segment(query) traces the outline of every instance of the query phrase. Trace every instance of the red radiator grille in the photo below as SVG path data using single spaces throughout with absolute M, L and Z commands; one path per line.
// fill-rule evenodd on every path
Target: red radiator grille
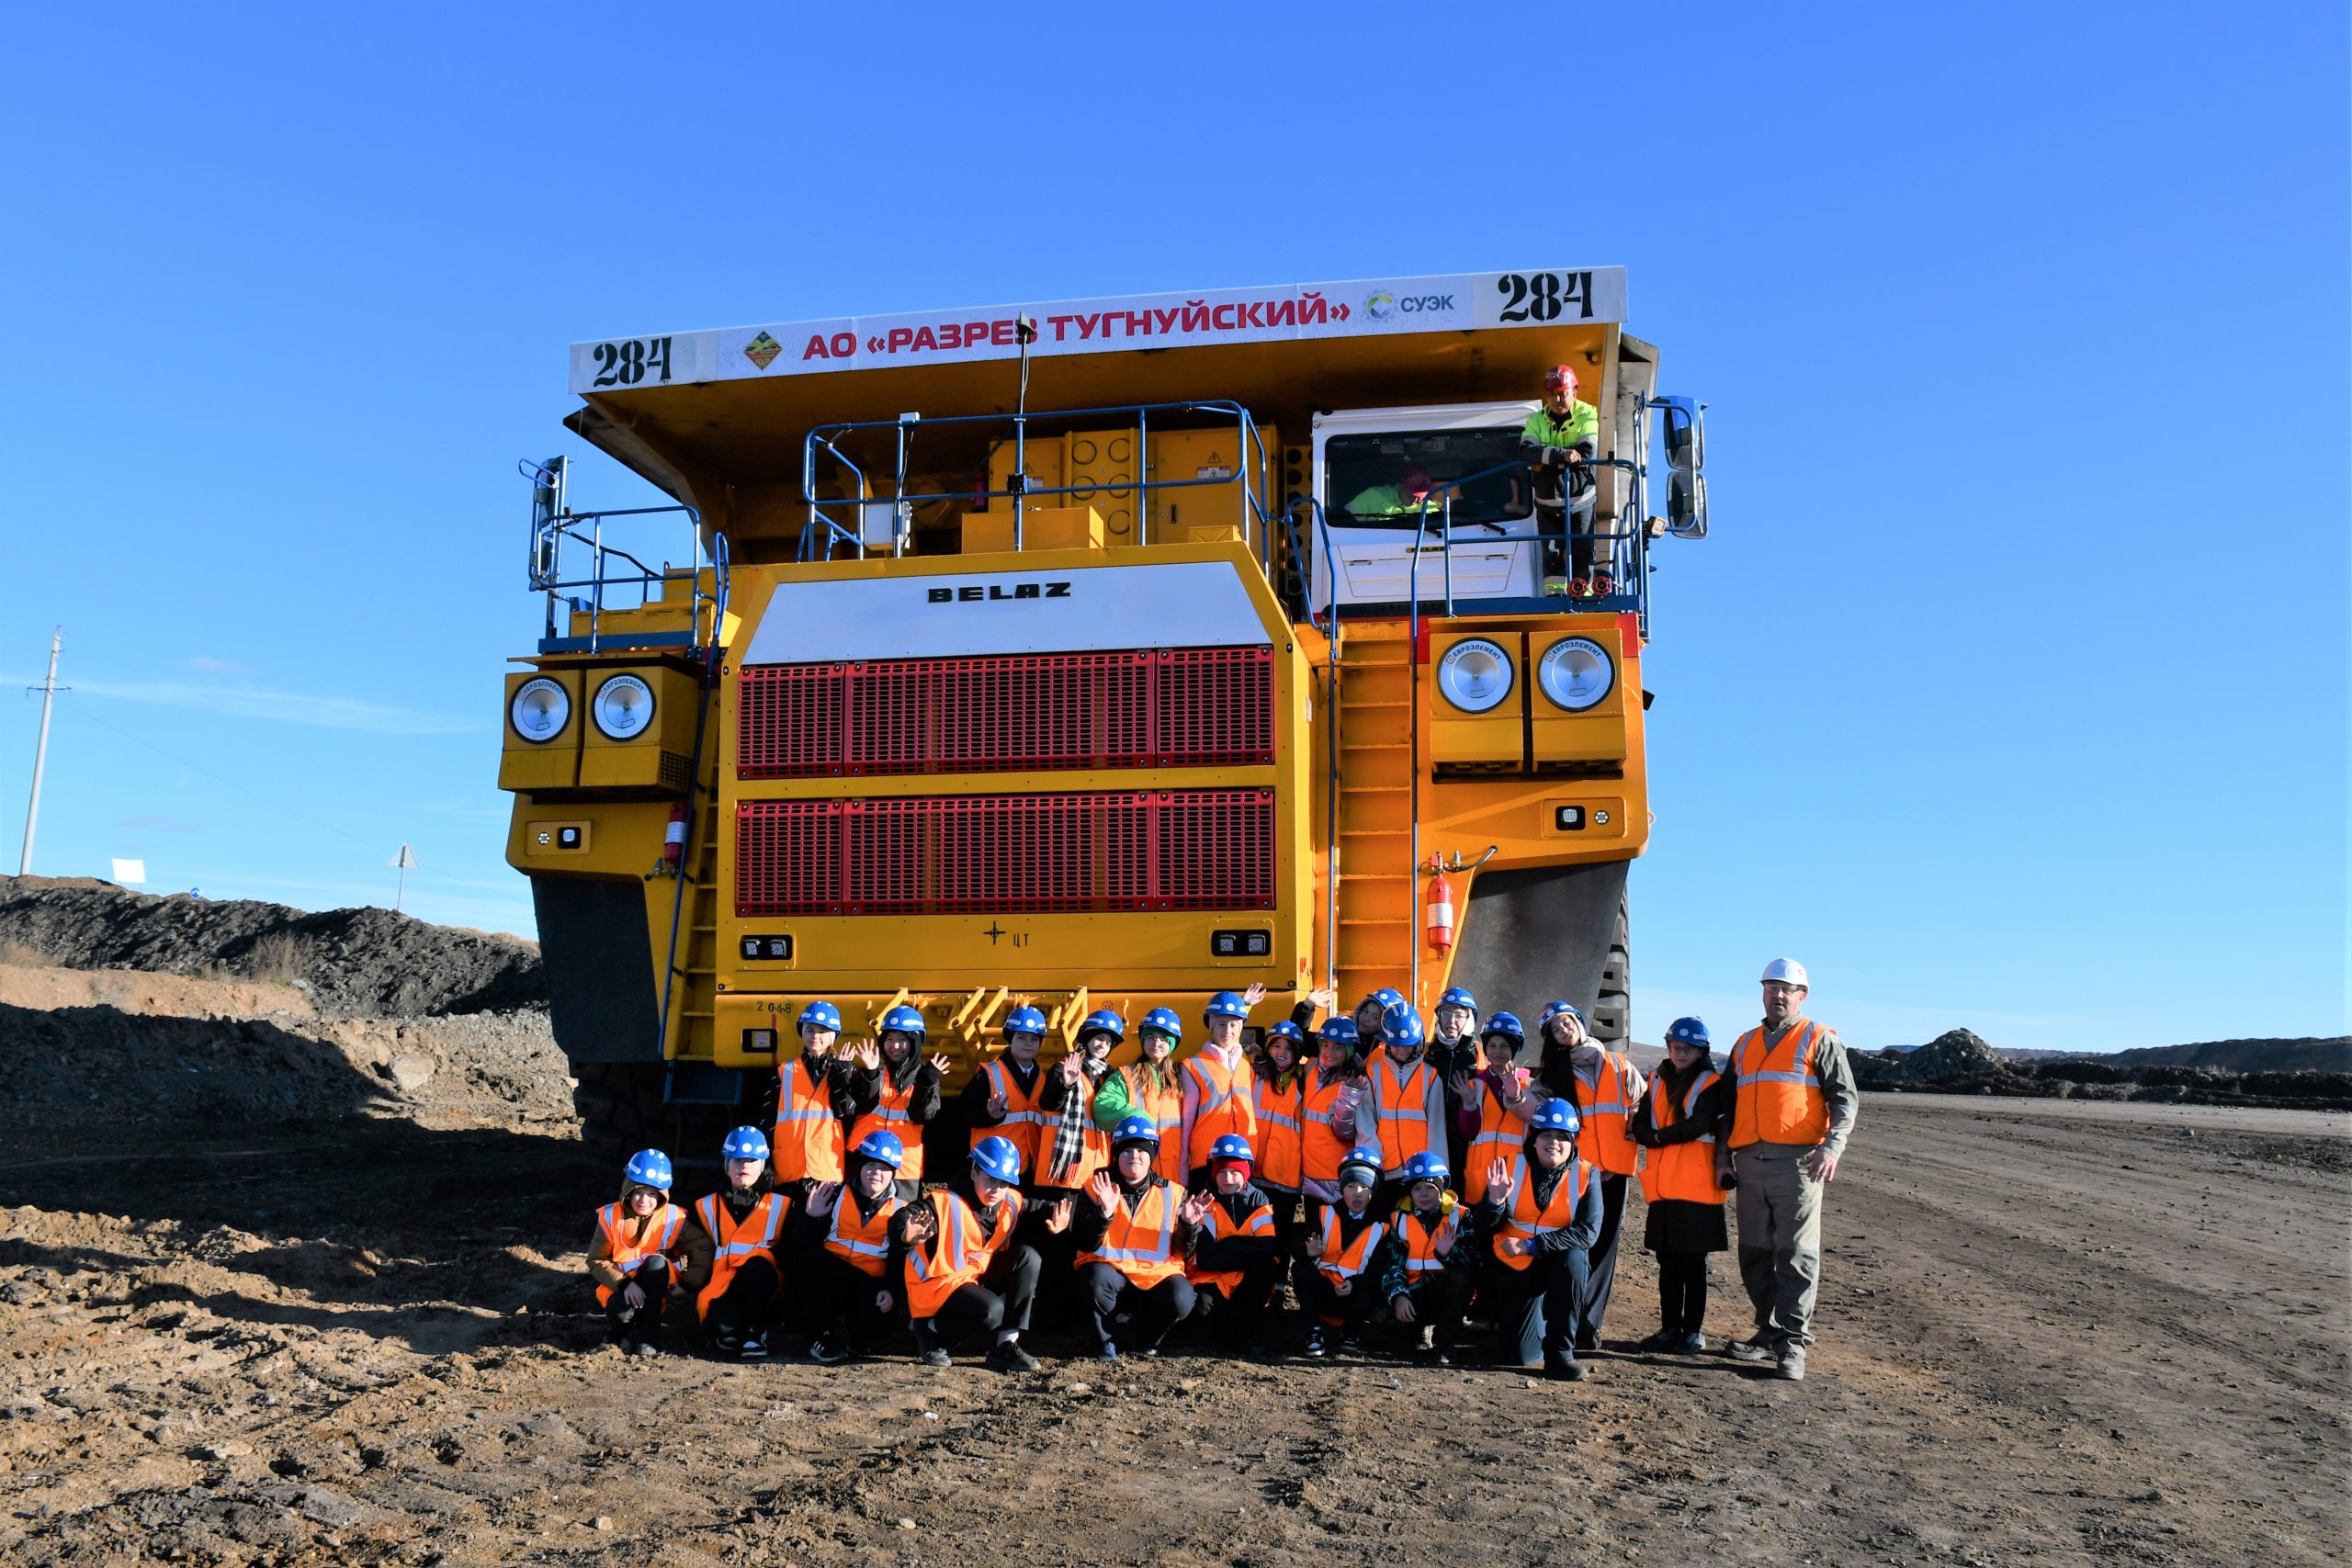
M 742 671 L 739 703 L 738 772 L 741 778 L 1261 764 L 1272 761 L 1272 654 L 1270 647 L 1079 653 L 750 667 Z
M 741 803 L 738 807 L 737 906 L 739 915 L 1138 911 L 1272 908 L 1274 881 L 1273 799 L 1271 790 L 1229 790 Z

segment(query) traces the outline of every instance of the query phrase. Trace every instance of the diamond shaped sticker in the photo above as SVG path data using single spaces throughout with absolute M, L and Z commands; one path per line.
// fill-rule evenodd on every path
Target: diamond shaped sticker
M 767 331 L 762 330 L 744 348 L 743 353 L 763 372 L 782 353 L 782 346 Z

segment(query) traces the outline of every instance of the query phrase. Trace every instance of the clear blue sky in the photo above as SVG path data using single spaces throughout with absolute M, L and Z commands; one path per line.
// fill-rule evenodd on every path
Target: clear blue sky
M 1668 550 L 1656 587 L 1655 849 L 1635 869 L 1637 1032 L 1694 1009 L 1725 1030 L 1752 1015 L 1760 962 L 1785 951 L 1812 966 L 1815 1013 L 1871 1046 L 1970 1025 L 1998 1045 L 2098 1048 L 2346 1027 L 2347 39 L 2344 6 L 1859 6 L 882 9 L 853 22 L 807 7 L 706 7 L 692 20 L 612 6 L 18 8 L 0 78 L 6 372 L 0 375 L 0 869 L 14 869 L 38 705 L 18 698 L 60 622 L 69 637 L 36 870 L 102 875 L 113 855 L 143 856 L 153 886 L 324 906 L 390 899 L 392 850 L 415 844 L 409 907 L 434 919 L 527 931 L 528 897 L 501 857 L 507 799 L 494 789 L 502 661 L 534 638 L 516 457 L 582 457 L 575 504 L 645 504 L 648 490 L 563 434 L 566 344 L 591 335 L 1029 299 L 1557 264 L 1626 265 L 1634 330 L 1663 346 L 1668 388 L 1709 400 L 1714 537 Z

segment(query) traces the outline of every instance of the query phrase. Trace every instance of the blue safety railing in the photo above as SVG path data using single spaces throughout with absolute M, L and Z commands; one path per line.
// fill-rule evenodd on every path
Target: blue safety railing
M 542 651 L 600 651 L 604 639 L 602 618 L 606 609 L 636 608 L 682 578 L 690 584 L 689 629 L 676 640 L 690 652 L 700 652 L 721 637 L 730 587 L 730 551 L 725 534 L 705 526 L 699 511 L 688 505 L 571 512 L 565 503 L 566 460 L 559 457 L 544 463 L 520 459 L 517 469 L 535 485 L 527 571 L 528 586 L 547 597 Z M 686 527 L 688 566 L 655 568 L 605 536 L 608 521 L 659 517 L 683 518 Z M 558 635 L 560 609 L 588 616 L 586 637 Z M 616 594 L 625 599 L 634 589 L 636 604 L 608 604 Z M 644 637 L 632 632 L 631 644 L 644 647 Z

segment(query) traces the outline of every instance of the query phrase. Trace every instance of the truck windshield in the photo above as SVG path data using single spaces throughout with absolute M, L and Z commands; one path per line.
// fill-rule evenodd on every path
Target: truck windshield
M 1359 525 L 1410 527 L 1420 515 L 1424 491 L 1430 514 L 1439 513 L 1454 480 L 1514 462 L 1519 453 L 1520 430 L 1510 426 L 1332 436 L 1326 445 L 1327 499 L 1334 522 L 1351 521 Z M 1452 498 L 1455 524 L 1503 523 L 1525 519 L 1532 511 L 1530 472 L 1523 465 L 1514 465 L 1461 486 Z

